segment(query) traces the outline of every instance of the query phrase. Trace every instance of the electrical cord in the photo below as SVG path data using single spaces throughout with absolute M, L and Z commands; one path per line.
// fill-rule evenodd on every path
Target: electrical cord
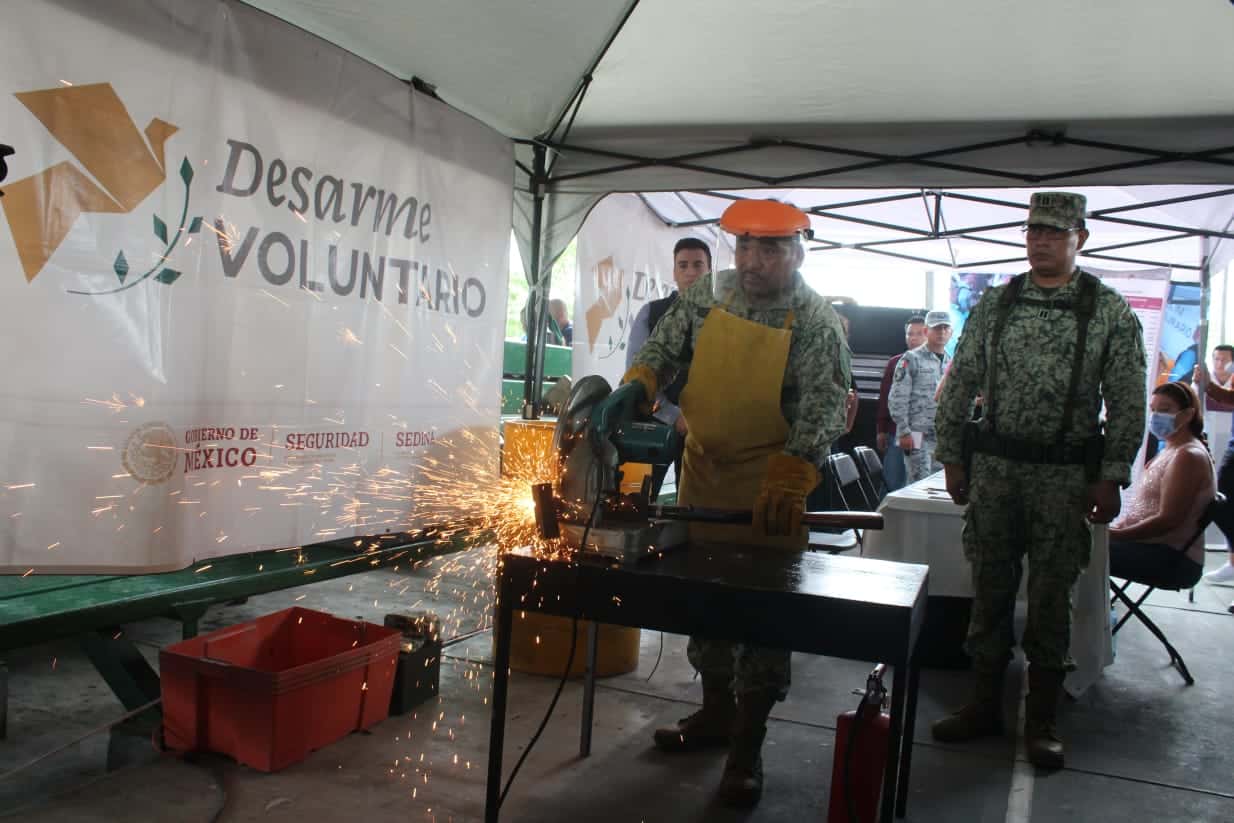
M 19 766 L 0 774 L 0 781 L 8 779 L 77 744 L 94 735 L 110 729 L 160 704 L 160 697 L 126 713 L 117 719 L 111 720 Z M 209 823 L 218 823 L 227 809 L 229 799 L 221 766 L 218 770 L 202 764 L 192 757 L 185 757 L 186 761 L 206 768 L 215 779 L 219 792 L 218 804 L 209 819 Z M 16 817 L 37 807 L 41 801 L 35 802 L 0 814 L 0 818 Z M 160 727 L 151 732 L 151 742 L 154 749 L 161 754 L 167 751 L 161 740 Z M 75 787 L 71 791 L 79 791 L 110 776 L 106 773 Z
M 0 782 L 10 778 L 45 760 L 50 757 L 78 744 L 91 736 L 110 729 L 115 726 L 161 703 L 161 698 L 158 698 L 126 713 L 118 718 L 106 722 L 63 744 L 21 765 L 0 774 Z
M 577 611 L 572 620 L 570 649 L 563 673 L 544 716 L 511 772 L 497 802 L 497 808 L 500 809 L 521 767 L 546 728 L 570 675 L 573 665 L 578 637 L 579 617 Z M 603 497 L 603 487 L 598 483 L 597 494 L 586 523 L 580 544 L 580 549 L 585 550 L 587 539 Z
M 224 762 L 212 757 L 212 762 L 207 762 L 202 756 L 206 753 L 195 751 L 189 751 L 181 754 L 180 758 L 183 762 L 207 772 L 214 779 L 218 792 L 218 802 L 207 823 L 219 823 L 228 809 L 229 799 L 229 794 L 227 790 L 227 779 Z M 160 726 L 151 732 L 151 743 L 157 753 L 164 755 L 171 751 L 166 747 L 162 732 L 164 727 Z
M 649 682 L 657 670 L 662 658 L 664 647 L 664 633 L 659 631 L 659 648 L 656 661 L 651 671 L 645 680 L 645 682 Z

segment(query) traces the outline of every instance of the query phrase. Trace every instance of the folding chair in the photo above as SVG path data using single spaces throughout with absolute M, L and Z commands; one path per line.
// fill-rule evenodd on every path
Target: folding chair
M 871 510 L 866 499 L 856 464 L 848 454 L 838 453 L 829 456 L 825 465 L 823 481 L 807 503 L 811 510 L 818 505 L 809 501 L 823 501 L 823 506 L 832 507 L 838 503 L 840 508 L 850 511 Z M 849 529 L 837 534 L 813 531 L 809 539 L 810 547 L 836 553 L 862 547 L 863 536 L 859 529 Z
M 1142 579 L 1128 579 L 1120 586 L 1111 581 L 1111 608 L 1120 599 L 1128 610 L 1117 622 L 1111 632 L 1115 635 L 1133 615 L 1163 644 L 1169 654 L 1171 662 L 1179 671 L 1188 686 L 1193 685 L 1194 681 L 1181 655 L 1169 641 L 1164 633 L 1140 607 L 1154 590 L 1159 589 L 1174 591 L 1181 591 L 1183 587 L 1150 578 L 1146 576 Z M 1206 529 L 1215 518 L 1227 499 L 1219 492 L 1202 513 L 1197 531 L 1182 550 L 1184 552 L 1197 540 L 1202 538 Z M 1127 591 L 1133 583 L 1143 585 L 1147 588 L 1134 602 Z
M 869 493 L 868 499 L 876 504 L 882 500 L 886 493 L 883 475 L 883 468 L 880 458 L 875 450 L 866 446 L 856 446 L 854 450 L 857 465 Z

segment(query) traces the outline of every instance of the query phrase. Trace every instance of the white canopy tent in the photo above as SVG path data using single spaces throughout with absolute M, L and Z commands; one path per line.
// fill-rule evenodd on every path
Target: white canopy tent
M 1032 189 L 890 189 L 886 190 L 778 189 L 645 193 L 642 200 L 667 225 L 682 228 L 714 224 L 735 197 L 776 197 L 793 203 L 809 212 L 815 239 L 808 247 L 815 252 L 863 252 L 945 269 L 994 271 L 1022 269 L 1024 263 L 1022 227 Z M 1207 227 L 1228 223 L 1234 215 L 1234 188 L 1216 186 L 1071 187 L 1088 196 L 1091 243 L 1081 254 L 1095 266 L 1106 269 L 1166 267 L 1174 269 L 1178 280 L 1196 280 L 1214 243 L 1206 237 Z
M 835 244 L 879 242 L 868 251 L 907 254 L 954 265 L 1011 257 L 1017 206 L 1003 206 L 1009 226 L 978 232 L 990 217 L 966 217 L 977 197 L 1023 204 L 1025 191 L 967 193 L 958 189 L 1101 186 L 1093 208 L 1109 210 L 1152 201 L 1153 218 L 1106 210 L 1095 247 L 1139 242 L 1154 232 L 1193 251 L 1168 253 L 1176 268 L 1214 269 L 1234 258 L 1230 196 L 1164 203 L 1234 184 L 1234 50 L 1229 47 L 1234 5 L 1223 2 L 1166 3 L 1155 0 L 1013 2 L 1009 0 L 827 0 L 745 3 L 710 0 L 530 0 L 520 3 L 485 0 L 446 4 L 419 0 L 246 0 L 252 4 L 341 46 L 495 127 L 518 142 L 514 224 L 529 276 L 544 291 L 543 276 L 599 198 L 610 192 L 674 192 L 797 187 L 894 190 L 906 199 L 838 206 L 872 196 L 866 191 L 818 192 L 800 206 L 822 206 L 818 236 Z M 867 217 L 861 213 L 898 205 L 917 216 Z M 1146 185 L 1207 187 L 1138 194 L 1125 188 Z M 1123 244 L 1107 255 L 1156 261 Z M 667 217 L 666 199 L 648 198 Z

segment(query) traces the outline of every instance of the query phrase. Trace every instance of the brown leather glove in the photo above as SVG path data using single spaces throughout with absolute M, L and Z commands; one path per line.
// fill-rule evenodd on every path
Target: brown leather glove
M 799 533 L 807 495 L 820 483 L 820 473 L 813 464 L 799 457 L 778 453 L 770 457 L 761 489 L 753 509 L 753 528 L 757 537 L 793 536 Z
M 645 393 L 645 400 L 638 408 L 639 414 L 650 415 L 653 409 L 658 388 L 658 380 L 654 371 L 647 366 L 637 364 L 630 367 L 623 376 L 621 380 L 621 385 L 636 382 L 641 384 Z

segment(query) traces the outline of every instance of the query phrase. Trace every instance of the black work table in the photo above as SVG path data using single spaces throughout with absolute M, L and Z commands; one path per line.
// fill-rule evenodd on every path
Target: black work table
M 549 561 L 537 559 L 525 551 L 502 555 L 498 568 L 495 667 L 485 819 L 489 823 L 498 821 L 513 612 L 525 610 L 679 634 L 694 634 L 828 656 L 887 663 L 895 668 L 891 692 L 891 735 L 884 782 L 881 819 L 886 823 L 905 814 L 919 670 L 914 651 L 925 614 L 928 570 L 926 566 L 807 552 L 803 553 L 720 544 L 696 544 L 640 563 L 614 566 L 599 560 Z M 589 755 L 596 648 L 594 622 L 589 641 L 583 712 L 581 755 Z

